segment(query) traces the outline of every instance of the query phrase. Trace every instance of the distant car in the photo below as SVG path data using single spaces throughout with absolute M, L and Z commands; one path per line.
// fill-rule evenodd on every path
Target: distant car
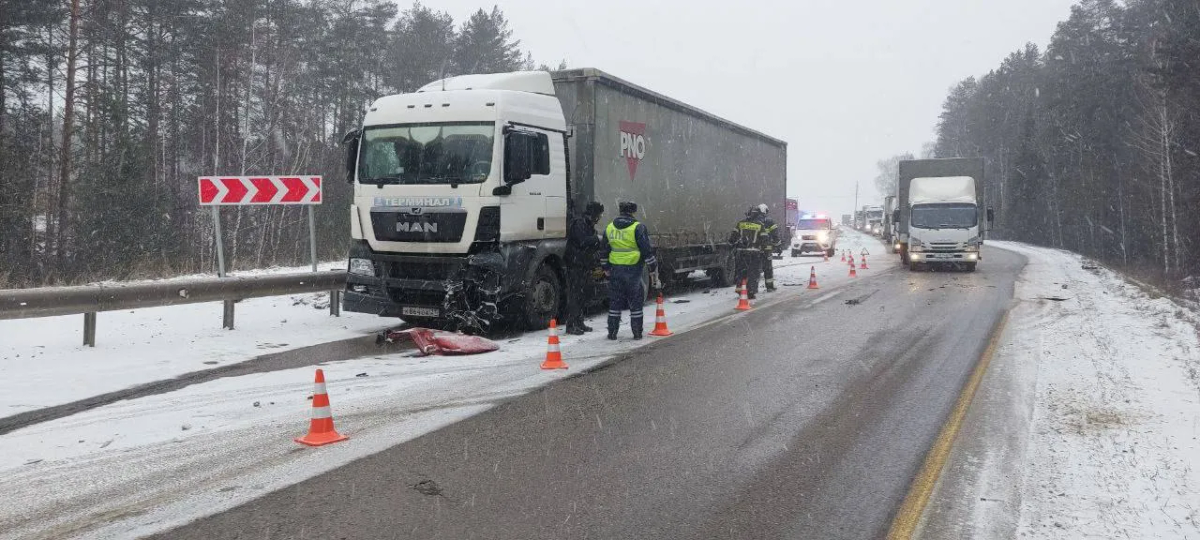
M 820 216 L 804 217 L 798 220 L 796 230 L 793 235 L 791 249 L 791 256 L 796 257 L 809 253 L 824 253 L 832 258 L 836 251 L 836 244 L 838 237 L 838 230 L 828 217 Z

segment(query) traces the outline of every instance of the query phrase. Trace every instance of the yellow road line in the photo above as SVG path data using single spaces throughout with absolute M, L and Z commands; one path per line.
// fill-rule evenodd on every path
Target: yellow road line
M 938 479 L 948 459 L 956 437 L 972 401 L 998 345 L 1000 336 L 1008 318 L 1009 313 L 1005 312 L 992 334 L 985 350 L 981 356 L 933 445 L 928 452 L 920 470 L 914 478 L 907 494 L 887 533 L 888 540 L 909 540 L 913 537 Z

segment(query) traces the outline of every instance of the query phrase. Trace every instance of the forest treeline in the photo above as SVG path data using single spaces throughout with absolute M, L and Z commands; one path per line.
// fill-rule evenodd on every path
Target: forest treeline
M 1073 8 L 1070 17 L 1059 25 L 1044 52 L 1031 44 L 1015 52 L 986 75 L 964 79 L 949 92 L 937 127 L 936 157 L 983 156 L 988 164 L 987 199 L 997 212 L 993 236 L 1071 250 L 1174 288 L 1200 274 L 1200 102 L 1200 0 L 1085 0 Z
M 535 68 L 498 8 L 480 9 L 463 22 L 418 3 L 405 8 L 387 0 L 0 0 L 0 286 L 23 286 L 213 271 L 216 267 L 211 214 L 197 206 L 197 176 L 212 174 L 322 174 L 327 179 L 323 204 L 317 208 L 318 244 L 326 259 L 346 252 L 350 190 L 343 182 L 341 136 L 359 122 L 365 106 L 378 96 L 414 89 L 445 74 L 496 72 Z M 308 256 L 306 216 L 299 207 L 225 208 L 222 221 L 228 266 L 242 268 L 305 263 Z

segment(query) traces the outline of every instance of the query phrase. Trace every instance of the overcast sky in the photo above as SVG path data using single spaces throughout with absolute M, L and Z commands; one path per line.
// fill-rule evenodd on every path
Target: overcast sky
M 564 58 L 571 67 L 595 67 L 789 142 L 788 195 L 799 199 L 802 209 L 840 214 L 851 211 L 856 180 L 863 187 L 858 206 L 880 203 L 873 186 L 877 160 L 903 151 L 919 152 L 923 143 L 934 139 L 934 127 L 947 90 L 964 76 L 984 74 L 1029 40 L 1044 47 L 1059 21 L 1066 19 L 1074 0 L 783 0 L 775 2 L 692 0 L 508 0 L 500 3 L 516 36 L 538 61 L 553 65 Z M 450 13 L 458 23 L 484 4 L 478 0 L 427 0 L 428 7 Z

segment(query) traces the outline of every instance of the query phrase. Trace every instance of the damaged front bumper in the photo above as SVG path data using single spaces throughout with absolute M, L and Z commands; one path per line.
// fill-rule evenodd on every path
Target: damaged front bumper
M 348 272 L 342 308 L 347 311 L 418 320 L 441 320 L 456 328 L 485 329 L 500 316 L 499 305 L 504 300 L 513 261 L 497 250 L 460 255 L 393 254 L 374 252 L 365 242 L 355 242 L 351 247 L 350 258 L 370 260 L 371 276 Z

